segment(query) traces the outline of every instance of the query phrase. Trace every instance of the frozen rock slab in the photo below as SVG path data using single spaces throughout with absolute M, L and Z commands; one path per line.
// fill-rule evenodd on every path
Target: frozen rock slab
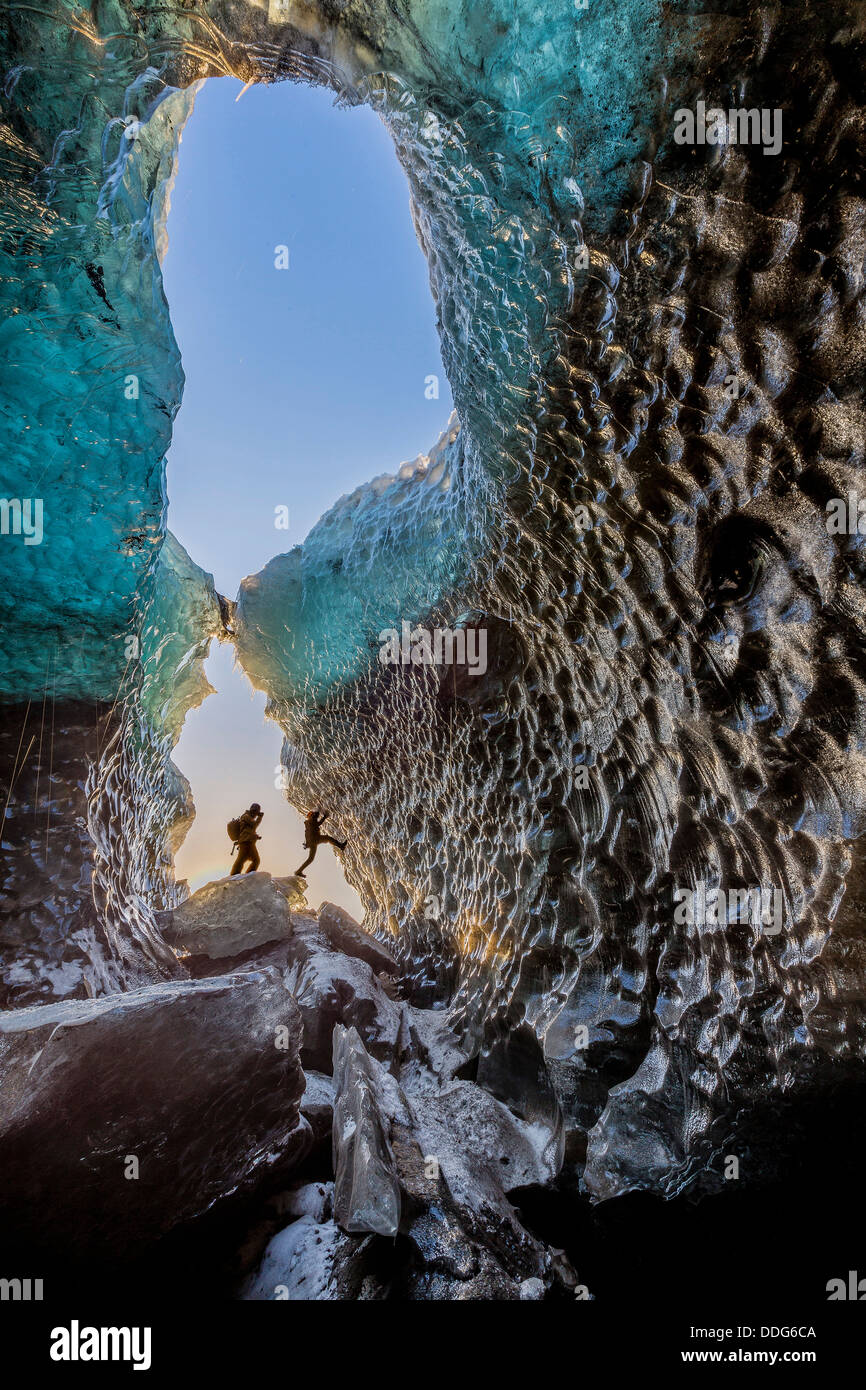
M 399 974 L 399 966 L 389 950 L 366 932 L 345 910 L 334 904 L 326 902 L 321 905 L 318 914 L 318 924 L 333 948 L 348 955 L 357 957 L 367 962 L 376 973 Z
M 288 901 L 290 908 L 297 908 L 306 907 L 306 892 L 307 886 L 306 881 L 301 875 L 293 875 L 274 877 L 273 884 L 284 896 Z
M 680 1058 L 671 1059 L 662 1047 L 653 1047 L 634 1076 L 610 1090 L 607 1103 L 595 1126 L 588 1133 L 583 1184 L 595 1203 L 649 1187 L 674 1196 L 686 1166 L 687 1148 L 682 1136 L 692 1135 L 697 1142 L 703 1134 L 700 1111 L 703 1098 L 690 1081 Z M 671 1115 L 680 1119 L 679 1125 L 671 1125 Z
M 174 910 L 158 914 L 158 924 L 166 943 L 193 956 L 205 955 L 214 961 L 234 957 L 270 943 L 287 939 L 293 932 L 288 896 L 268 872 L 258 871 L 256 873 L 224 877 L 204 886 Z
M 333 1028 L 336 1023 L 356 1027 L 368 1051 L 378 1059 L 391 1064 L 400 1046 L 403 1006 L 393 1000 L 368 962 L 333 949 L 312 912 L 292 912 L 291 917 L 293 930 L 290 940 L 265 946 L 254 957 L 257 966 L 276 966 L 284 971 L 287 988 L 294 994 L 300 1007 L 304 1026 L 301 1059 L 305 1072 L 331 1073 Z M 205 974 L 201 958 L 195 964 L 196 973 Z M 219 969 L 219 962 L 206 968 L 213 972 Z
M 335 1095 L 333 1078 L 318 1072 L 305 1069 L 305 1089 L 300 1105 L 301 1113 L 310 1125 L 316 1146 L 330 1138 L 332 1127 Z
M 289 953 L 294 960 L 286 981 L 296 995 L 304 1022 L 302 1061 L 305 1068 L 328 1073 L 332 1066 L 334 1026 L 338 1024 L 356 1029 L 366 1049 L 379 1060 L 390 1063 L 399 1048 L 402 1009 L 387 994 L 372 968 L 367 962 L 334 950 L 314 919 L 295 914 L 295 933 Z
M 470 1082 L 456 1080 L 440 1092 L 411 1097 L 417 1135 L 426 1154 L 435 1156 L 455 1200 L 473 1208 L 498 1200 L 497 1194 L 528 1186 L 542 1186 L 555 1180 L 560 1170 L 563 1156 L 562 1133 L 538 1122 L 526 1123 L 484 1090 Z
M 332 1066 L 332 1036 L 335 1023 L 356 1027 L 366 1047 L 377 1059 L 391 1061 L 399 1044 L 402 1009 L 388 993 L 388 980 L 379 977 L 396 969 L 393 959 L 336 906 L 324 918 L 309 910 L 291 908 L 293 878 L 275 879 L 263 871 L 218 880 L 204 887 L 174 911 L 160 914 L 160 927 L 169 945 L 189 953 L 183 963 L 195 978 L 204 978 L 236 969 L 278 968 L 299 1004 L 303 1021 L 302 1063 L 305 1070 L 329 1074 Z
M 298 1111 L 305 1083 L 299 1060 L 301 1016 L 278 971 L 255 971 L 196 981 L 169 982 L 91 1001 L 70 1001 L 0 1014 L 0 1221 L 5 1237 L 34 1245 L 111 1259 L 144 1247 L 177 1224 L 201 1214 L 227 1195 L 250 1186 L 272 1169 L 293 1167 L 310 1148 L 310 1128 Z
M 427 1300 L 478 1299 L 519 1299 L 521 1283 L 527 1279 L 542 1279 L 545 1289 L 575 1281 L 572 1270 L 557 1271 L 553 1253 L 524 1228 L 506 1194 L 518 1188 L 543 1185 L 554 1180 L 561 1163 L 561 1144 L 545 1125 L 526 1123 L 484 1090 L 470 1082 L 454 1081 L 439 1092 L 414 1088 L 405 1092 L 387 1077 L 382 1077 L 382 1109 L 391 1121 L 391 1142 L 404 1195 L 404 1230 L 416 1252 L 408 1276 L 409 1297 Z
M 417 1085 L 423 1088 L 432 1084 L 435 1089 L 454 1079 L 456 1074 L 473 1060 L 473 1051 L 455 1031 L 448 1014 L 444 1010 L 424 1009 L 412 1006 L 404 1010 L 406 1042 L 401 1079 L 405 1076 L 406 1085 Z
M 576 1274 L 566 1259 L 541 1243 L 523 1226 L 507 1194 L 522 1188 L 546 1185 L 555 1180 L 562 1163 L 562 1129 L 547 1116 L 527 1121 L 473 1082 L 455 1079 L 436 1087 L 414 1061 L 400 1069 L 399 1080 L 379 1067 L 379 1109 L 387 1125 L 403 1199 L 401 1228 L 414 1252 L 404 1275 L 406 1297 L 427 1300 L 519 1299 L 528 1295 L 521 1289 L 527 1280 L 539 1280 L 545 1297 L 565 1294 L 577 1284 Z
M 414 1253 L 406 1273 L 406 1296 L 415 1300 L 520 1300 L 526 1280 L 534 1280 L 531 1289 L 562 1294 L 578 1283 L 573 1268 L 525 1229 L 505 1194 L 514 1188 L 532 1186 L 550 1177 L 542 1134 L 535 1135 L 496 1100 L 467 1081 L 460 1081 L 439 1097 L 431 1093 L 404 1097 L 411 1116 L 411 1127 L 393 1115 L 390 1136 L 405 1200 L 405 1232 Z
M 563 1117 L 547 1067 L 543 1051 L 534 1033 L 524 1024 L 495 1041 L 480 1053 L 476 1074 L 476 1082 L 525 1121 L 538 1124 L 548 1129 L 557 1142 L 564 1139 Z
M 378 1070 L 368 1054 L 356 1030 L 337 1025 L 334 1030 L 334 1078 L 336 1094 L 333 1128 L 333 1157 L 335 1174 L 334 1217 L 341 1229 L 348 1233 L 368 1232 L 393 1237 L 399 1229 L 401 1200 L 396 1168 L 379 1105 Z

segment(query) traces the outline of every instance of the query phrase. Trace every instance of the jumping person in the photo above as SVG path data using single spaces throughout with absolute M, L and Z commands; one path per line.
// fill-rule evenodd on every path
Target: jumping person
M 296 872 L 297 876 L 305 876 L 305 870 L 315 857 L 318 846 L 322 843 L 329 843 L 340 849 L 345 849 L 347 841 L 340 841 L 328 835 L 321 834 L 320 827 L 328 817 L 328 813 L 323 813 L 317 810 L 310 810 L 305 817 L 304 834 L 305 847 L 309 849 L 310 853 L 302 865 Z
M 255 844 L 261 837 L 255 832 L 263 817 L 263 813 L 258 803 L 254 803 L 238 818 L 237 855 L 231 870 L 231 876 L 241 873 L 245 864 L 250 863 L 246 872 L 255 872 L 260 866 L 260 857 Z

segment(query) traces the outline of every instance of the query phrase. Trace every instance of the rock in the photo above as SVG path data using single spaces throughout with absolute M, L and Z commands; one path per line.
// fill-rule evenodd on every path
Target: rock
M 333 1154 L 335 1174 L 334 1214 L 336 1222 L 346 1233 L 371 1232 L 387 1236 L 396 1236 L 400 1219 L 400 1192 L 394 1160 L 378 1103 L 378 1076 L 376 1066 L 367 1053 L 355 1029 L 337 1025 L 334 1030 L 334 1077 L 336 1092 L 333 1133 Z
M 356 957 L 367 962 L 377 974 L 381 973 L 395 975 L 399 973 L 399 966 L 390 951 L 383 945 L 363 930 L 345 910 L 334 904 L 325 902 L 321 906 L 318 913 L 318 924 L 333 948 L 347 955 Z
M 479 1258 L 477 1248 L 447 1205 L 440 1202 L 434 1202 L 410 1223 L 408 1235 L 419 1257 L 419 1267 L 428 1272 L 433 1270 L 456 1280 L 463 1281 L 475 1278 L 479 1271 Z
M 441 1085 L 449 1081 L 472 1060 L 472 1054 L 454 1031 L 447 1013 L 441 1010 L 407 1007 L 404 1012 L 404 1037 L 405 1069 L 411 1070 L 422 1082 L 425 1072 L 436 1077 Z
M 273 1168 L 300 1162 L 310 1146 L 311 1132 L 299 1109 L 304 1083 L 299 1061 L 301 1013 L 277 972 L 261 971 L 196 981 L 169 982 L 91 1001 L 70 1001 L 0 1014 L 0 1164 L 3 1172 L 0 1213 L 6 1241 L 19 1235 L 29 1248 L 65 1249 L 102 1258 L 129 1255 L 237 1190 L 248 1188 Z
M 455 1079 L 444 1083 L 414 1055 L 403 1060 L 398 1079 L 379 1069 L 378 1106 L 388 1131 L 403 1198 L 401 1227 L 413 1251 L 403 1276 L 407 1297 L 428 1300 L 519 1299 L 526 1280 L 538 1280 L 544 1293 L 553 1286 L 566 1291 L 577 1282 L 568 1261 L 536 1240 L 522 1225 L 506 1193 L 522 1187 L 547 1183 L 557 1174 L 561 1160 L 561 1135 L 542 1122 L 528 1123 L 472 1082 Z
M 495 1194 L 550 1182 L 557 1176 L 562 1159 L 561 1136 L 541 1125 L 524 1122 L 500 1102 L 470 1081 L 454 1081 L 441 1091 L 410 1095 L 416 1135 L 425 1155 L 436 1158 L 454 1199 L 474 1208 L 497 1201 Z
M 406 1297 L 411 1300 L 432 1301 L 517 1301 L 520 1297 L 521 1275 L 508 1267 L 515 1262 L 504 1241 L 502 1250 L 497 1250 L 473 1224 L 462 1223 L 448 1206 L 437 1205 L 412 1223 L 408 1233 L 413 1255 L 405 1274 Z M 544 1248 L 539 1246 L 539 1268 Z
M 653 1047 L 636 1074 L 610 1090 L 606 1105 L 597 1123 L 589 1132 L 583 1182 L 593 1201 L 610 1200 L 650 1181 L 664 1192 L 670 1174 L 679 1174 L 687 1155 L 686 1145 L 679 1138 L 680 1131 L 668 1123 L 669 1116 L 684 1113 L 696 1089 L 684 1073 L 681 1058 L 669 1057 L 667 1048 Z M 689 1133 L 684 1122 L 682 1132 Z
M 492 1042 L 479 1055 L 475 1081 L 526 1121 L 543 1123 L 553 1134 L 562 1129 L 562 1117 L 554 1088 L 549 1078 L 544 1053 L 534 1033 L 524 1024 Z
M 312 911 L 290 910 L 283 886 L 291 880 L 275 880 L 263 871 L 217 881 L 201 890 L 174 912 L 159 914 L 167 942 L 192 953 L 183 960 L 192 975 L 201 978 L 225 973 L 228 969 L 275 968 L 283 972 L 287 987 L 297 998 L 304 1024 L 301 1061 L 305 1070 L 328 1074 L 332 1067 L 332 1033 L 336 1022 L 355 1027 L 371 1055 L 390 1063 L 398 1050 L 401 1031 L 402 1006 L 391 999 L 368 961 L 335 948 Z
M 204 955 L 213 961 L 236 957 L 261 946 L 291 937 L 292 924 L 286 895 L 267 872 L 259 872 L 222 878 L 206 885 L 174 910 L 157 914 L 158 924 L 168 945 L 194 956 Z
M 544 1296 L 545 1290 L 543 1281 L 537 1277 L 533 1277 L 522 1281 L 519 1288 L 519 1296 L 522 1301 L 534 1301 L 541 1300 Z
M 291 909 L 306 907 L 306 881 L 302 876 L 296 875 L 273 877 L 274 886 L 285 896 Z
M 314 1071 L 305 1071 L 306 1086 L 300 1104 L 301 1113 L 310 1124 L 316 1146 L 331 1136 L 335 1095 L 333 1078 Z
M 548 1070 L 543 1051 L 533 1032 L 524 1025 L 496 1041 L 479 1056 L 475 1081 L 532 1127 L 536 1135 L 546 1131 L 548 1135 L 546 1161 L 555 1177 L 562 1165 L 565 1153 L 566 1132 L 562 1113 Z
M 329 1073 L 332 1065 L 333 1035 L 336 1023 L 356 1029 L 365 1048 L 380 1061 L 391 1063 L 398 1051 L 403 1007 L 391 1000 L 366 961 L 347 956 L 333 949 L 312 915 L 293 914 L 293 937 L 289 946 L 279 954 L 287 963 L 286 985 L 294 993 L 301 1010 L 304 1026 L 302 1057 L 303 1069 Z

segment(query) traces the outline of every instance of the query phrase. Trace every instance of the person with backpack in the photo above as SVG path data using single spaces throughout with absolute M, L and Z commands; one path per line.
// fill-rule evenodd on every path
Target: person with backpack
M 321 826 L 330 814 L 311 809 L 305 817 L 304 830 L 304 840 L 305 846 L 310 852 L 306 860 L 296 872 L 298 876 L 306 877 L 305 870 L 315 857 L 318 846 L 322 843 L 329 843 L 340 849 L 345 849 L 347 841 L 340 841 L 328 835 L 323 835 L 320 830 Z
M 230 871 L 231 876 L 241 873 L 245 864 L 249 864 L 246 872 L 255 872 L 260 866 L 260 857 L 255 844 L 261 837 L 255 832 L 263 817 L 263 813 L 258 803 L 254 803 L 241 816 L 229 822 L 227 827 L 229 835 L 237 849 L 237 855 Z

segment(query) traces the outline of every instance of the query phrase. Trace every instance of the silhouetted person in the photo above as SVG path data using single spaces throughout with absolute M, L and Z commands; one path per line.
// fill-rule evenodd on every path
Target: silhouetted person
M 237 819 L 240 827 L 237 839 L 237 855 L 231 870 L 231 875 L 240 874 L 246 863 L 250 864 L 245 872 L 255 872 L 260 866 L 260 857 L 256 847 L 256 841 L 260 839 L 257 833 L 257 828 L 263 817 L 263 813 L 258 803 L 254 803 Z
M 308 857 L 296 872 L 298 876 L 305 876 L 305 869 L 314 860 L 318 846 L 322 843 L 329 843 L 340 849 L 345 849 L 347 841 L 340 841 L 328 835 L 321 834 L 320 827 L 328 817 L 328 813 L 323 813 L 316 810 L 310 810 L 305 817 L 304 834 L 305 845 L 310 851 Z

